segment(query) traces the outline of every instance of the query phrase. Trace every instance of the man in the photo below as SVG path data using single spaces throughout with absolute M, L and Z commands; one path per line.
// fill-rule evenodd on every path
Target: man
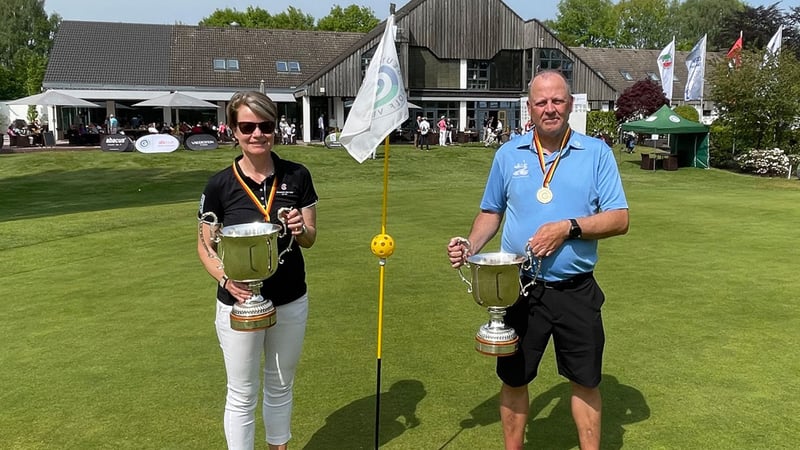
M 109 120 L 109 128 L 108 133 L 111 134 L 116 134 L 118 130 L 118 120 L 113 113 L 112 115 L 111 113 Z
M 323 143 L 325 141 L 326 131 L 324 113 L 321 113 L 318 119 L 318 129 L 320 137 L 320 139 Z
M 415 148 L 420 147 L 420 131 L 419 127 L 422 120 L 422 116 L 418 115 L 414 124 L 413 134 L 414 144 Z
M 539 363 L 551 336 L 554 341 L 558 372 L 572 383 L 571 405 L 581 450 L 598 449 L 600 444 L 601 400 L 599 389 L 603 348 L 605 340 L 600 310 L 604 297 L 592 274 L 597 258 L 597 240 L 626 233 L 628 229 L 628 207 L 613 153 L 604 142 L 570 130 L 568 120 L 572 107 L 572 99 L 566 79 L 557 71 L 542 71 L 531 81 L 527 106 L 535 128 L 533 133 L 504 145 L 496 152 L 478 214 L 467 239 L 453 238 L 448 245 L 448 256 L 453 267 L 459 267 L 470 254 L 478 253 L 503 224 L 502 251 L 525 255 L 527 244 L 533 257 L 533 270 L 522 275 L 522 283 L 527 284 L 538 275 L 535 285 L 507 311 L 506 322 L 520 334 L 519 349 L 515 355 L 497 358 L 497 373 L 503 383 L 500 394 L 500 412 L 506 449 L 522 449 L 529 409 L 528 385 L 536 376 Z
M 424 145 L 429 152 L 430 149 L 430 144 L 428 140 L 429 138 L 430 127 L 430 123 L 428 122 L 426 117 L 423 117 L 419 125 L 420 139 L 419 144 L 419 148 L 422 152 Z

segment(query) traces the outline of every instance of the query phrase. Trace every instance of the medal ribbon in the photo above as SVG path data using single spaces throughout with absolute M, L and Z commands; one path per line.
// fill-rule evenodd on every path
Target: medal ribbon
M 233 163 L 233 171 L 238 181 L 244 190 L 265 218 L 266 222 L 270 224 L 270 219 L 269 212 L 271 209 L 277 187 L 278 179 L 277 175 L 275 175 L 269 197 L 265 206 L 262 206 L 258 199 L 239 174 L 236 165 L 235 160 Z
M 565 147 L 571 135 L 571 129 L 567 128 L 556 158 L 553 162 L 549 170 L 545 171 L 546 164 L 545 166 L 544 152 L 540 142 L 537 130 L 534 130 L 534 145 L 536 149 L 542 172 L 544 174 L 543 187 L 549 189 L 549 185 L 554 175 L 557 166 L 560 160 L 562 153 L 562 151 Z

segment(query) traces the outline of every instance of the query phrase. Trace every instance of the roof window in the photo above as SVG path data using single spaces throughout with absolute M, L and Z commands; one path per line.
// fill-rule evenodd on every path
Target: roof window
M 281 72 L 286 73 L 286 72 L 297 73 L 301 73 L 300 63 L 297 61 L 293 61 L 277 60 L 276 63 L 276 68 L 277 72 Z
M 239 71 L 240 67 L 239 66 L 239 60 L 234 59 L 213 58 L 213 69 L 216 71 Z

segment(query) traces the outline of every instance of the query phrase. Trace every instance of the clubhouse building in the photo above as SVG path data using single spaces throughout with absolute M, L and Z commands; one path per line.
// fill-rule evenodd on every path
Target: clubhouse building
M 240 90 L 262 90 L 279 105 L 279 112 L 298 125 L 298 138 L 307 142 L 317 138 L 317 120 L 322 115 L 328 129 L 341 128 L 361 84 L 368 65 L 384 31 L 385 20 L 368 33 L 249 29 L 234 26 L 221 27 L 70 21 L 63 21 L 56 35 L 42 88 L 56 89 L 97 104 L 100 108 L 51 107 L 47 119 L 62 139 L 64 131 L 78 123 L 102 123 L 108 115 L 115 114 L 124 125 L 136 115 L 144 121 L 175 123 L 176 117 L 172 109 L 133 107 L 135 103 L 177 91 L 214 103 L 219 108 L 180 110 L 180 119 L 216 123 L 225 121 L 225 106 L 233 93 Z M 410 0 L 395 12 L 397 48 L 409 100 L 415 108 L 410 116 L 422 114 L 430 119 L 448 116 L 460 131 L 479 131 L 486 117 L 496 117 L 507 127 L 522 127 L 528 118 L 525 104 L 529 79 L 539 70 L 559 69 L 566 77 L 587 110 L 610 110 L 625 89 L 645 77 L 659 82 L 656 61 L 659 50 L 632 50 L 565 47 L 538 19 L 524 20 L 501 0 Z M 686 79 L 685 52 L 677 52 L 673 104 L 682 103 L 683 85 Z M 380 18 L 389 12 L 375 11 Z

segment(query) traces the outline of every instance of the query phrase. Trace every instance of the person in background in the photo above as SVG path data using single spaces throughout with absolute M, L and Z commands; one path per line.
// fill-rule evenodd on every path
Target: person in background
M 325 121 L 324 113 L 320 113 L 317 126 L 319 132 L 320 140 L 324 142 L 326 136 L 326 132 Z
M 420 147 L 420 133 L 419 126 L 422 120 L 422 116 L 418 115 L 415 122 L 414 121 L 413 130 L 413 134 L 414 144 L 415 148 Z
M 447 128 L 446 116 L 442 116 L 437 124 L 437 128 L 439 132 L 439 146 L 446 146 Z
M 632 133 L 626 136 L 626 150 L 627 152 L 632 154 L 635 150 L 636 140 L 636 135 Z
M 537 73 L 530 84 L 527 106 L 535 126 L 535 132 L 504 144 L 495 154 L 478 213 L 467 239 L 454 236 L 446 246 L 451 267 L 460 267 L 469 255 L 479 253 L 502 226 L 501 249 L 506 252 L 532 256 L 533 267 L 523 273 L 520 282 L 527 286 L 535 282 L 506 312 L 505 322 L 519 334 L 519 349 L 514 355 L 496 358 L 496 372 L 501 380 L 500 412 L 506 450 L 522 450 L 530 405 L 527 385 L 535 378 L 549 340 L 553 338 L 558 372 L 570 381 L 572 414 L 577 428 L 581 450 L 599 450 L 601 431 L 601 398 L 599 388 L 605 337 L 600 310 L 605 298 L 593 275 L 597 257 L 598 240 L 627 233 L 629 223 L 628 206 L 613 152 L 604 142 L 571 130 L 568 121 L 573 104 L 569 84 L 559 71 L 547 70 Z
M 448 145 L 452 145 L 453 143 L 453 126 L 452 122 L 449 117 L 446 120 L 446 135 L 445 144 Z
M 285 116 L 281 116 L 281 118 L 278 126 L 281 136 L 281 142 L 283 145 L 287 145 L 291 143 L 290 140 L 290 135 L 291 131 L 290 126 Z
M 111 134 L 115 134 L 118 132 L 119 128 L 119 124 L 118 120 L 113 113 L 109 116 L 108 127 L 108 133 Z
M 420 135 L 419 148 L 422 152 L 424 145 L 427 151 L 431 150 L 429 142 L 431 128 L 430 124 L 427 120 L 427 118 L 423 117 L 419 125 L 419 131 Z
M 201 196 L 198 218 L 212 211 L 225 226 L 264 221 L 278 225 L 284 222 L 294 238 L 291 251 L 287 252 L 275 273 L 264 281 L 261 294 L 276 306 L 276 323 L 273 327 L 257 331 L 239 331 L 231 328 L 229 318 L 234 302 L 244 302 L 250 295 L 248 284 L 229 279 L 215 257 L 215 245 L 211 238 L 211 224 L 203 222 L 203 235 L 198 235 L 197 250 L 203 266 L 216 282 L 216 330 L 223 356 L 227 379 L 227 392 L 223 424 L 228 448 L 252 450 L 255 444 L 255 414 L 263 382 L 263 420 L 266 431 L 266 441 L 270 450 L 285 450 L 291 437 L 291 423 L 294 378 L 304 340 L 309 300 L 305 276 L 305 265 L 301 248 L 312 248 L 317 238 L 316 215 L 317 196 L 309 170 L 301 164 L 283 159 L 272 151 L 275 139 L 277 106 L 269 97 L 257 91 L 235 92 L 227 107 L 227 121 L 243 152 L 232 164 L 210 178 Z M 277 252 L 282 252 L 291 243 L 288 235 L 278 239 Z M 278 218 L 278 210 L 289 207 L 289 212 L 283 218 Z

